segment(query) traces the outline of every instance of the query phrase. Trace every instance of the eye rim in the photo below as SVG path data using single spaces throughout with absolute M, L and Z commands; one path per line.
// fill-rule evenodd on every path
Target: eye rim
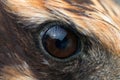
M 63 62 L 69 61 L 75 59 L 75 58 L 79 58 L 82 53 L 83 49 L 84 46 L 82 41 L 83 39 L 82 40 L 83 35 L 82 35 L 76 30 L 74 25 L 66 23 L 67 22 L 59 21 L 49 21 L 45 23 L 40 26 L 41 28 L 40 27 L 38 31 L 37 32 L 37 43 L 39 44 L 38 47 L 40 51 L 40 53 L 41 51 L 44 56 L 45 54 L 45 57 L 50 58 L 52 60 Z M 71 31 L 75 34 L 76 34 L 76 35 L 78 39 L 78 50 L 75 52 L 77 53 L 75 53 L 71 56 L 64 58 L 65 59 L 55 57 L 51 55 L 50 56 L 50 52 L 49 54 L 45 49 L 42 41 L 43 37 L 47 30 L 48 30 L 54 26 L 50 26 L 54 24 L 55 25 L 59 24 L 57 25 L 63 25 L 64 30 L 65 29 L 69 29 Z

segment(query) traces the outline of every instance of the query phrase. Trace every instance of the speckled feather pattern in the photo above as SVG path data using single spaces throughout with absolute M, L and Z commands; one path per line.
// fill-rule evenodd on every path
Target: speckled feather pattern
M 119 17 L 120 11 L 120 6 L 113 1 L 115 0 L 0 0 L 0 8 L 1 6 L 0 13 L 0 80 L 120 80 L 120 25 L 120 15 Z M 36 49 L 32 35 L 24 29 L 34 29 L 38 27 L 43 23 L 50 20 L 53 21 L 62 21 L 68 23 L 69 25 L 73 25 L 74 29 L 78 31 L 79 33 L 80 34 L 84 36 L 82 40 L 84 45 L 83 48 L 81 55 L 77 57 L 73 60 L 66 62 L 58 62 L 45 56 L 43 52 L 37 49 Z M 20 25 L 18 24 L 22 24 L 22 26 Z

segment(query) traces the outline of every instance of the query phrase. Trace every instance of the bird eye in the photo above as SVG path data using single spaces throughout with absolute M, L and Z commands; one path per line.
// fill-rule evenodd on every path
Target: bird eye
M 39 35 L 39 43 L 40 47 L 42 47 L 45 54 L 46 54 L 52 57 L 60 59 L 64 59 L 69 58 L 77 54 L 78 54 L 78 53 L 81 49 L 81 43 L 79 39 L 80 39 L 77 35 L 73 29 L 69 29 L 72 27 L 66 24 L 64 24 L 60 22 L 51 22 L 53 23 L 49 23 L 43 26 L 44 27 L 42 31 L 40 31 L 38 37 Z

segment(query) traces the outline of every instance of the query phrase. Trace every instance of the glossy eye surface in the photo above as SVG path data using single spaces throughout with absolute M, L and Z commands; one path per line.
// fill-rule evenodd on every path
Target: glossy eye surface
M 76 54 L 78 50 L 79 47 L 80 49 L 79 44 L 80 46 L 78 35 L 77 37 L 76 33 L 69 28 L 67 28 L 71 26 L 67 26 L 63 24 L 55 23 L 51 23 L 46 26 L 47 27 L 42 34 L 41 43 L 44 49 L 47 53 L 49 55 L 57 58 L 64 59 L 72 56 Z

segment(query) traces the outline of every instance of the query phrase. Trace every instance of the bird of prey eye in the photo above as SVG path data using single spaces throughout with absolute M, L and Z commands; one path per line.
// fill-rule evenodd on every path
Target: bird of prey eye
M 120 0 L 0 0 L 0 80 L 120 80 L 120 15 Z

